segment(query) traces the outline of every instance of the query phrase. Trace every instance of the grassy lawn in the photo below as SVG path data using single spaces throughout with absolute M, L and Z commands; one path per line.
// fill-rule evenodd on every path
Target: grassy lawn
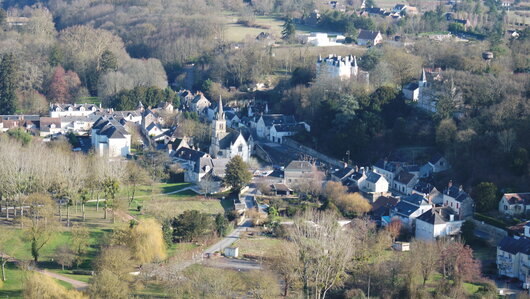
M 7 279 L 0 288 L 0 299 L 9 298 L 22 298 L 22 290 L 23 278 L 24 272 L 16 267 L 15 263 L 8 263 L 6 266 L 6 277 Z
M 264 28 L 260 28 L 248 27 L 241 24 L 237 24 L 238 16 L 227 12 L 222 19 L 225 29 L 224 36 L 227 41 L 239 42 L 243 41 L 248 37 L 254 38 L 262 32 L 271 32 L 276 38 L 280 38 L 283 24 L 284 24 L 284 20 L 278 16 L 256 16 L 255 23 L 260 26 L 264 26 Z M 318 31 L 317 29 L 309 26 L 300 25 L 296 25 L 297 33 L 309 33 L 314 31 Z
M 263 236 L 259 236 L 255 237 L 249 237 L 243 238 L 238 241 L 233 245 L 239 247 L 239 253 L 242 257 L 245 254 L 256 256 L 264 256 L 269 254 L 275 251 L 280 245 L 284 241 L 280 239 Z
M 99 97 L 81 97 L 77 99 L 76 98 L 76 103 L 81 104 L 86 104 L 84 103 L 91 104 L 99 104 L 101 103 L 101 99 L 100 101 Z

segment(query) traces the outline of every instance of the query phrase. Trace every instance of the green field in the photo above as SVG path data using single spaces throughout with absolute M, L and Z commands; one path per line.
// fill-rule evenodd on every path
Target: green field
M 271 33 L 277 39 L 281 38 L 281 33 L 284 22 L 279 16 L 256 16 L 255 24 L 266 28 L 260 28 L 248 27 L 237 23 L 238 19 L 237 15 L 230 14 L 226 13 L 222 18 L 224 31 L 224 39 L 228 41 L 239 42 L 243 41 L 248 38 L 254 39 L 259 33 L 264 32 Z M 314 31 L 318 31 L 318 29 L 302 25 L 296 25 L 297 33 L 309 33 Z

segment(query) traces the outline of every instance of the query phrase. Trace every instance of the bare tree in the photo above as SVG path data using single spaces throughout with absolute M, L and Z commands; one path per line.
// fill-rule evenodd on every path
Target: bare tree
M 296 218 L 293 225 L 290 229 L 289 234 L 297 251 L 298 258 L 300 262 L 300 266 L 298 272 L 303 285 L 303 289 L 306 295 L 316 299 L 325 298 L 329 290 L 340 283 L 340 279 L 345 273 L 346 268 L 353 255 L 353 240 L 350 232 L 346 232 L 338 225 L 337 220 L 333 214 L 309 210 Z

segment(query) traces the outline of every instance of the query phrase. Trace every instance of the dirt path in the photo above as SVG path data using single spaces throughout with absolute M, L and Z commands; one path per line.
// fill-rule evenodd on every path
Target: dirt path
M 68 283 L 72 285 L 75 289 L 80 290 L 84 289 L 88 287 L 88 284 L 84 282 L 73 279 L 62 275 L 51 272 L 49 272 L 45 269 L 35 269 L 35 271 L 48 276 Z

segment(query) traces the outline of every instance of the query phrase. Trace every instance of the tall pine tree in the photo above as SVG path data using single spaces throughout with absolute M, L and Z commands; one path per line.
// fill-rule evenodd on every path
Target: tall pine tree
M 6 115 L 9 114 L 14 114 L 16 110 L 16 99 L 17 79 L 16 64 L 16 60 L 13 54 L 9 53 L 10 54 L 4 54 L 1 56 L 0 67 L 0 114 Z

